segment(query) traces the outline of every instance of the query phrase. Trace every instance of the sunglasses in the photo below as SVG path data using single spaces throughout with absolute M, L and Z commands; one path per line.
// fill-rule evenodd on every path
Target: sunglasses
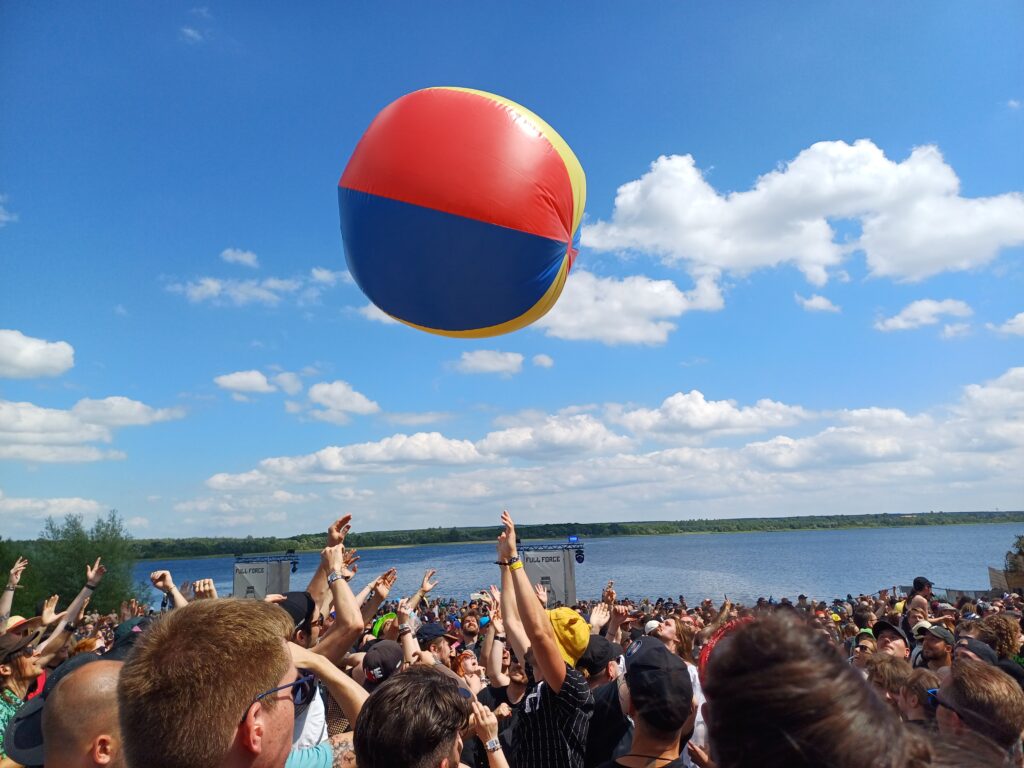
M 248 706 L 240 721 L 244 721 L 251 707 L 265 698 L 283 690 L 291 690 L 292 699 L 296 709 L 307 707 L 312 701 L 316 691 L 316 677 L 311 674 L 302 674 L 291 683 L 271 689 L 257 695 Z
M 933 710 L 939 707 L 945 707 L 959 716 L 963 719 L 963 715 L 960 710 L 946 702 L 942 701 L 938 695 L 940 689 L 936 688 L 926 690 L 929 705 Z

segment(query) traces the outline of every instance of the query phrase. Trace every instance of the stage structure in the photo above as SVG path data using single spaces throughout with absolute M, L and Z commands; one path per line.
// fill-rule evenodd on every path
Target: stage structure
M 548 608 L 554 607 L 558 603 L 569 606 L 576 604 L 575 564 L 584 562 L 584 545 L 575 537 L 570 537 L 570 543 L 562 544 L 520 544 L 517 548 L 530 581 L 535 584 L 540 583 L 548 588 Z
M 294 552 L 282 555 L 260 555 L 236 557 L 234 565 L 233 596 L 239 598 L 263 599 L 267 594 L 284 594 L 290 590 L 290 574 L 297 571 L 298 560 Z

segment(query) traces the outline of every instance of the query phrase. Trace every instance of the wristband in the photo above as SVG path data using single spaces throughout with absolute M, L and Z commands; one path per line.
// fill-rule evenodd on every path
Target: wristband
M 512 562 L 510 563 L 509 568 L 510 571 L 514 571 L 520 569 L 524 567 L 522 562 L 517 558 Z
M 507 642 L 506 636 L 499 635 L 495 635 L 494 640 L 501 643 L 506 644 Z
M 328 575 L 327 579 L 328 587 L 334 584 L 337 580 L 346 578 L 338 571 L 334 571 Z
M 400 637 L 403 636 L 412 634 L 412 630 L 409 626 L 405 626 L 405 628 L 404 629 L 400 629 L 399 633 L 398 633 Z
M 66 623 L 63 631 L 70 633 L 74 633 L 77 629 L 76 626 L 70 623 Z
M 7 586 L 6 584 L 4 591 L 8 591 L 13 592 L 17 589 L 14 585 L 8 584 Z
M 398 626 L 399 631 L 407 631 L 405 630 L 411 631 L 411 625 L 408 623 L 399 623 Z
M 87 582 L 84 589 L 88 589 L 90 591 L 94 591 L 98 585 L 93 585 Z
M 502 566 L 510 566 L 521 560 L 518 556 L 512 556 L 509 560 L 505 561 L 495 561 L 495 564 Z

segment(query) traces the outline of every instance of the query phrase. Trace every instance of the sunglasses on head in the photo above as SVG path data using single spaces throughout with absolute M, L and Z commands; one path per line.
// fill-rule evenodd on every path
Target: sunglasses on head
M 241 720 L 244 721 L 251 707 L 265 698 L 281 691 L 290 689 L 293 703 L 297 709 L 307 707 L 312 701 L 316 691 L 316 677 L 311 674 L 304 674 L 300 673 L 300 677 L 288 684 L 271 689 L 257 695 L 248 706 Z

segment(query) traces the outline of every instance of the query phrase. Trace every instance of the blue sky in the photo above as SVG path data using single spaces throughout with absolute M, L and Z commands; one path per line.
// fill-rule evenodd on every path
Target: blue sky
M 0 5 L 0 489 L 0 534 L 31 537 L 49 514 L 119 509 L 138 536 L 286 533 L 319 529 L 339 511 L 353 511 L 364 529 L 491 523 L 506 506 L 523 522 L 1019 508 L 1024 498 L 1024 91 L 1023 6 L 1010 2 L 978 5 L 822 6 L 816 3 L 544 4 L 311 4 L 289 14 L 273 3 Z M 380 320 L 345 271 L 335 187 L 349 155 L 376 112 L 403 94 L 435 84 L 490 90 L 526 105 L 557 129 L 581 159 L 589 185 L 582 251 L 558 306 L 535 326 L 506 336 L 474 341 L 439 338 Z

